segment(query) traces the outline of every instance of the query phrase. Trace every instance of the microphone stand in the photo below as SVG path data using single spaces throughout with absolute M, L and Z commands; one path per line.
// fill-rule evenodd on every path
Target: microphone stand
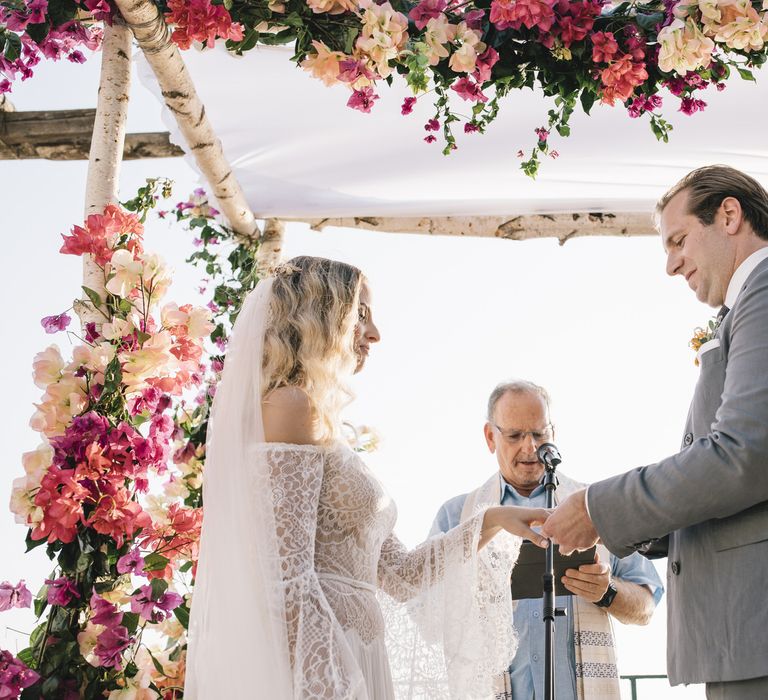
M 555 617 L 565 616 L 566 612 L 563 608 L 555 608 L 554 575 L 554 544 L 551 539 L 545 553 L 545 570 L 542 577 L 543 591 L 543 621 L 545 625 L 545 665 L 544 688 L 544 700 L 555 700 L 555 671 L 554 662 L 555 640 Z M 555 460 L 539 457 L 546 467 L 541 482 L 545 486 L 546 497 L 546 506 L 549 510 L 554 507 L 554 493 L 559 483 L 555 471 L 559 459 Z

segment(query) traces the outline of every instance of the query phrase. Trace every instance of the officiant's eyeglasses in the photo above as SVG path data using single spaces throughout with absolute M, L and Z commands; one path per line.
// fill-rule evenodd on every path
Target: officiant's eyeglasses
M 505 430 L 493 422 L 492 424 L 499 432 L 505 440 L 511 444 L 517 444 L 523 441 L 529 435 L 532 437 L 534 442 L 540 444 L 552 440 L 553 434 L 552 425 L 550 424 L 538 431 L 522 431 L 511 428 Z

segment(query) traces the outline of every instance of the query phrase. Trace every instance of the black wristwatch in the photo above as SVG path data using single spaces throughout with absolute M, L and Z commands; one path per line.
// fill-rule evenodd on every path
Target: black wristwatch
M 602 608 L 608 608 L 613 602 L 618 592 L 617 588 L 613 582 L 609 582 L 606 590 L 604 594 L 601 599 L 595 602 L 595 605 Z

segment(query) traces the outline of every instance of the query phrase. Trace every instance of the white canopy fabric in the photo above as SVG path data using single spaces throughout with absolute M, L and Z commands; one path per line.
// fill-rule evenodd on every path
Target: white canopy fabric
M 722 93 L 710 88 L 700 95 L 709 104 L 705 111 L 689 117 L 676 111 L 680 100 L 666 96 L 664 116 L 675 125 L 668 144 L 658 143 L 645 118 L 631 119 L 623 108 L 596 104 L 590 117 L 574 112 L 570 138 L 551 134 L 550 143 L 561 155 L 555 160 L 545 157 L 536 181 L 529 178 L 519 169 L 518 149 L 528 154 L 536 139 L 533 129 L 544 124 L 552 101 L 531 90 L 513 92 L 505 99 L 499 116 L 485 134 L 464 134 L 460 124 L 456 130 L 459 149 L 444 157 L 440 143 L 425 144 L 423 124 L 434 115 L 430 95 L 421 97 L 412 114 L 402 117 L 399 106 L 410 93 L 404 81 L 396 75 L 392 88 L 383 83 L 376 89 L 380 97 L 368 115 L 346 107 L 349 91 L 345 86 L 327 87 L 290 61 L 291 48 L 262 46 L 241 57 L 232 57 L 221 48 L 208 51 L 189 51 L 182 53 L 215 131 L 257 217 L 304 218 L 355 216 L 418 216 L 497 215 L 572 212 L 650 212 L 657 198 L 689 170 L 704 164 L 725 163 L 749 172 L 768 187 L 768 133 L 764 127 L 768 93 L 768 80 L 757 70 L 758 84 L 734 78 Z M 188 150 L 172 117 L 163 106 L 163 117 L 174 142 Z M 140 57 L 142 81 L 160 95 L 152 71 Z M 456 98 L 454 105 L 459 112 L 469 114 L 471 105 Z

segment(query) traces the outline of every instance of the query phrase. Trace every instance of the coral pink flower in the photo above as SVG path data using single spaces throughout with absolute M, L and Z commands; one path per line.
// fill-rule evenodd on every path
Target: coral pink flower
M 505 29 L 509 28 L 520 29 L 522 25 L 529 29 L 536 27 L 543 32 L 548 32 L 552 27 L 555 21 L 555 16 L 553 8 L 555 0 L 493 0 L 491 6 L 490 21 L 499 29 Z
M 112 537 L 119 547 L 123 547 L 124 537 L 132 537 L 136 531 L 151 525 L 151 518 L 141 507 L 138 503 L 129 499 L 127 492 L 123 489 L 119 491 L 113 496 L 103 497 L 86 521 L 86 524 L 102 534 Z
M 618 44 L 612 32 L 595 32 L 590 37 L 593 45 L 592 54 L 592 59 L 595 63 L 610 62 L 618 51 Z
M 499 55 L 497 51 L 491 47 L 489 47 L 477 57 L 475 68 L 473 75 L 476 81 L 480 84 L 490 80 L 492 68 L 499 61 Z
M 130 251 L 141 251 L 141 237 L 143 233 L 143 225 L 135 215 L 125 212 L 118 206 L 110 204 L 105 207 L 103 214 L 92 214 L 87 217 L 83 227 L 74 226 L 70 235 L 62 235 L 64 243 L 60 249 L 60 253 L 78 255 L 89 254 L 93 255 L 96 263 L 102 266 L 106 265 L 112 254 L 112 247 L 120 234 L 127 234 L 131 236 L 127 246 Z
M 217 38 L 235 41 L 243 41 L 243 25 L 233 22 L 230 14 L 223 5 L 214 5 L 208 0 L 169 0 L 168 7 L 170 11 L 166 16 L 166 21 L 176 26 L 171 38 L 181 49 L 189 49 L 193 41 L 203 42 L 209 48 L 214 46 Z
M 617 99 L 623 102 L 629 99 L 633 93 L 636 86 L 640 85 L 649 78 L 644 63 L 634 63 L 630 55 L 624 55 L 618 60 L 611 63 L 608 67 L 601 71 L 600 76 L 603 87 L 601 101 L 612 106 Z

